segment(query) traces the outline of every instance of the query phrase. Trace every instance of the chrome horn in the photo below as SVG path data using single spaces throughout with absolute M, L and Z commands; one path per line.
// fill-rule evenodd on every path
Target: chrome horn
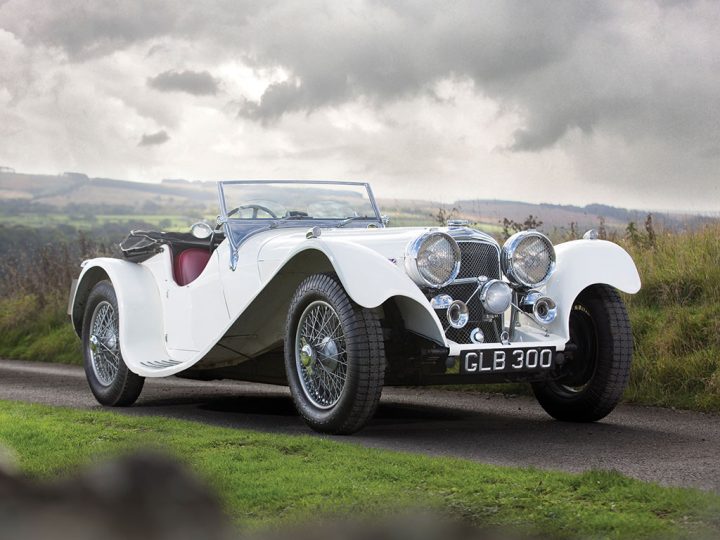
M 540 292 L 536 291 L 530 291 L 522 301 L 520 306 L 523 311 L 527 313 L 531 313 L 534 319 L 541 325 L 549 325 L 554 321 L 557 315 L 557 303 L 551 298 L 546 296 L 542 296 Z

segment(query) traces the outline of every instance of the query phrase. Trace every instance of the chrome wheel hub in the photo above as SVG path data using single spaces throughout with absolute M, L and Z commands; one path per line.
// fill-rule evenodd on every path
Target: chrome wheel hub
M 113 383 L 117 375 L 121 359 L 118 340 L 118 321 L 116 313 L 112 305 L 106 301 L 102 301 L 96 306 L 91 318 L 90 327 L 91 334 L 87 345 L 93 371 L 98 381 L 104 386 L 108 386 Z
M 319 359 L 325 368 L 332 372 L 335 372 L 338 366 L 338 356 L 339 352 L 338 347 L 334 340 L 326 336 L 321 342 Z
M 310 402 L 315 406 L 322 409 L 329 409 L 339 401 L 345 386 L 347 371 L 347 358 L 344 335 L 337 312 L 325 301 L 313 301 L 303 312 L 298 322 L 295 351 L 296 367 L 303 392 Z

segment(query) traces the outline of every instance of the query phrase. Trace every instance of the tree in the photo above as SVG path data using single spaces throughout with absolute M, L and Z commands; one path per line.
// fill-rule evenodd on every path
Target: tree
M 455 207 L 448 211 L 446 208 L 440 207 L 438 210 L 437 214 L 433 215 L 434 220 L 442 226 L 446 224 L 448 220 L 455 218 L 459 212 L 459 208 Z
M 627 224 L 626 230 L 626 237 L 634 246 L 640 246 L 645 242 L 635 223 L 632 221 Z
M 607 240 L 608 236 L 606 225 L 605 218 L 604 216 L 600 216 L 599 219 L 598 234 L 598 238 L 603 240 Z
M 577 222 L 572 221 L 569 225 L 569 229 L 568 236 L 569 240 L 574 240 L 580 238 Z
M 544 223 L 536 217 L 531 214 L 521 223 L 504 217 L 501 223 L 503 228 L 502 233 L 504 239 L 508 238 L 513 234 L 522 231 L 539 229 Z
M 653 247 L 656 245 L 656 234 L 654 228 L 652 214 L 648 212 L 645 222 L 645 228 L 647 236 L 647 242 L 648 246 Z

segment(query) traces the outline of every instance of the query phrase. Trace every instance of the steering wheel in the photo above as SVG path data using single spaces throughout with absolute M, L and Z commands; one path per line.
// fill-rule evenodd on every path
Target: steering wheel
M 226 214 L 228 218 L 241 210 L 248 209 L 253 209 L 252 219 L 257 219 L 259 211 L 263 211 L 275 219 L 278 219 L 278 216 L 271 210 L 263 205 L 255 204 L 249 203 L 251 204 L 242 205 L 235 208 L 231 210 Z

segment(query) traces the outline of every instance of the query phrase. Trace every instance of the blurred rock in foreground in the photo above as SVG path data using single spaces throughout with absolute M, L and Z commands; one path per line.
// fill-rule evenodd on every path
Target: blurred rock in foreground
M 199 539 L 216 540 L 238 538 L 216 495 L 192 473 L 176 462 L 158 454 L 143 453 L 119 458 L 90 468 L 72 477 L 56 481 L 36 481 L 15 474 L 6 466 L 0 468 L 0 538 L 32 540 L 48 539 L 59 540 L 124 540 L 155 539 L 191 540 Z
M 0 451 L 0 539 L 45 540 L 279 540 L 500 540 L 527 538 L 492 529 L 478 529 L 461 522 L 446 519 L 432 512 L 419 511 L 376 520 L 336 517 L 302 525 L 284 526 L 260 532 L 240 534 L 223 510 L 218 496 L 184 466 L 167 457 L 152 453 L 142 453 L 118 458 L 89 468 L 73 476 L 60 480 L 40 480 L 28 479 L 17 472 L 12 454 Z

